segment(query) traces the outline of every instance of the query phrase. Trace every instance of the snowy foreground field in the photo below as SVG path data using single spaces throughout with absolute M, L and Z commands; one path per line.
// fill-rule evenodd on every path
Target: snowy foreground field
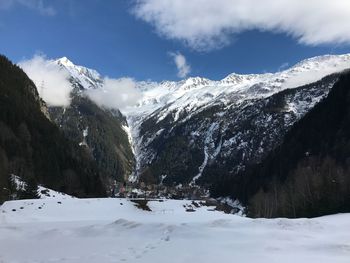
M 135 207 L 135 203 L 124 199 L 78 199 L 59 196 L 52 199 L 9 201 L 0 206 L 0 262 L 98 262 L 150 262 L 154 263 L 163 262 L 257 262 L 261 263 L 282 262 L 314 263 L 327 262 L 350 262 L 350 214 L 342 214 L 312 219 L 299 219 L 295 220 L 283 219 L 252 219 L 221 213 L 204 206 L 199 208 L 194 212 L 186 212 L 184 205 L 191 204 L 191 201 L 166 200 L 162 202 L 153 201 L 148 204 L 152 211 L 145 211 Z

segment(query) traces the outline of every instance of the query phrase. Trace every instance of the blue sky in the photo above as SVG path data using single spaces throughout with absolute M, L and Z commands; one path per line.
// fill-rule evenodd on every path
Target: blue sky
M 152 79 L 158 81 L 167 79 L 174 80 L 179 79 L 179 73 L 174 61 L 175 54 L 182 54 L 190 68 L 182 75 L 195 76 L 202 76 L 213 79 L 220 79 L 233 72 L 240 73 L 257 73 L 278 71 L 281 66 L 292 65 L 305 58 L 320 55 L 350 53 L 350 38 L 342 27 L 350 9 L 343 0 L 334 0 L 346 6 L 341 10 L 330 10 L 328 19 L 339 17 L 339 28 L 334 33 L 318 32 L 317 23 L 322 23 L 321 10 L 320 15 L 305 21 L 302 25 L 294 26 L 293 17 L 279 21 L 264 17 L 251 21 L 243 14 L 235 15 L 239 21 L 226 19 L 218 22 L 211 30 L 212 20 L 203 18 L 203 24 L 208 23 L 204 29 L 196 25 L 196 21 L 200 22 L 205 13 L 198 12 L 199 17 L 193 23 L 186 17 L 187 11 L 192 6 L 186 6 L 188 1 L 177 0 L 176 7 L 167 10 L 159 0 L 139 1 L 115 0 L 54 0 L 50 1 L 38 0 L 0 0 L 0 51 L 15 62 L 32 58 L 35 53 L 43 53 L 49 58 L 57 58 L 66 56 L 75 63 L 95 69 L 104 75 L 116 78 L 127 76 L 140 80 Z M 217 5 L 222 5 L 222 9 L 218 8 L 218 17 L 230 17 L 231 13 L 225 13 L 227 0 L 218 0 Z M 297 14 L 299 9 L 305 7 L 292 5 L 291 10 Z M 195 17 L 196 11 L 188 14 L 191 18 Z M 330 28 L 338 28 L 334 21 Z M 323 10 L 328 11 L 326 4 Z M 325 3 L 326 0 L 318 0 Z M 280 12 L 273 6 L 276 12 Z

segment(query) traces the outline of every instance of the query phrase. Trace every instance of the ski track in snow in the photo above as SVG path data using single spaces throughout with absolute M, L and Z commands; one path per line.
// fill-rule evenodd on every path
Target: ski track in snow
M 24 200 L 7 202 L 0 207 L 0 262 L 5 263 L 25 262 L 29 263 L 48 262 L 96 262 L 100 263 L 107 262 L 204 262 L 277 262 L 320 263 L 325 262 L 348 263 L 350 256 L 350 236 L 347 231 L 350 227 L 350 214 L 341 214 L 311 219 L 252 219 L 227 214 L 217 211 L 209 211 L 207 207 L 201 207 L 190 213 L 185 211 L 184 205 L 192 202 L 184 200 L 169 200 L 148 202 L 152 212 L 144 211 L 135 207 L 133 203 L 125 199 L 69 199 L 55 198 L 42 200 Z

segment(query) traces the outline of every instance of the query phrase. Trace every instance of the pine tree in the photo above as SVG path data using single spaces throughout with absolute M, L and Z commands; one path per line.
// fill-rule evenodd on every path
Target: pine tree
M 38 185 L 34 177 L 30 176 L 29 179 L 26 180 L 26 188 L 24 192 L 23 193 L 23 198 L 26 199 L 37 199 L 39 198 L 38 189 Z

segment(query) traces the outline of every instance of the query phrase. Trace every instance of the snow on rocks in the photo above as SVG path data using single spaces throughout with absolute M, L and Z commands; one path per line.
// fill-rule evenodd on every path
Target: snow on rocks
M 211 160 L 215 158 L 220 152 L 222 143 L 222 138 L 220 138 L 220 141 L 216 147 L 214 140 L 213 139 L 213 133 L 220 128 L 218 123 L 213 122 L 215 123 L 212 123 L 205 135 L 204 144 L 204 159 L 202 164 L 199 168 L 199 173 L 195 176 L 193 178 L 190 184 L 195 186 L 196 180 L 198 180 L 202 175 L 203 171 L 207 165 L 209 160 Z
M 249 104 L 253 104 L 258 100 L 265 99 L 284 90 L 296 88 L 317 81 L 330 74 L 338 72 L 350 67 L 350 54 L 343 55 L 330 55 L 317 57 L 305 60 L 286 70 L 273 73 L 241 75 L 234 73 L 219 81 L 197 77 L 175 82 L 164 81 L 160 83 L 150 82 L 140 82 L 136 84 L 142 95 L 137 105 L 124 109 L 123 113 L 128 117 L 129 124 L 133 132 L 133 140 L 135 144 L 137 168 L 133 178 L 137 178 L 139 172 L 145 166 L 152 162 L 156 155 L 149 145 L 158 138 L 156 132 L 140 134 L 140 127 L 150 120 L 155 120 L 160 129 L 167 127 L 163 134 L 170 134 L 174 127 L 189 120 L 198 113 L 212 107 L 220 105 L 220 110 L 216 114 L 227 122 L 229 116 L 224 117 L 223 109 L 240 109 Z M 324 88 L 324 94 L 306 101 L 302 97 L 292 98 L 287 102 L 289 112 L 285 112 L 285 119 L 287 123 L 293 123 L 300 118 L 323 97 L 327 94 L 328 88 Z M 199 173 L 193 175 L 192 183 L 201 176 L 209 158 L 205 157 L 203 163 L 198 167 Z M 244 159 L 248 159 L 250 154 L 245 154 Z M 207 157 L 206 150 L 202 150 Z M 205 133 L 200 136 L 206 137 Z

